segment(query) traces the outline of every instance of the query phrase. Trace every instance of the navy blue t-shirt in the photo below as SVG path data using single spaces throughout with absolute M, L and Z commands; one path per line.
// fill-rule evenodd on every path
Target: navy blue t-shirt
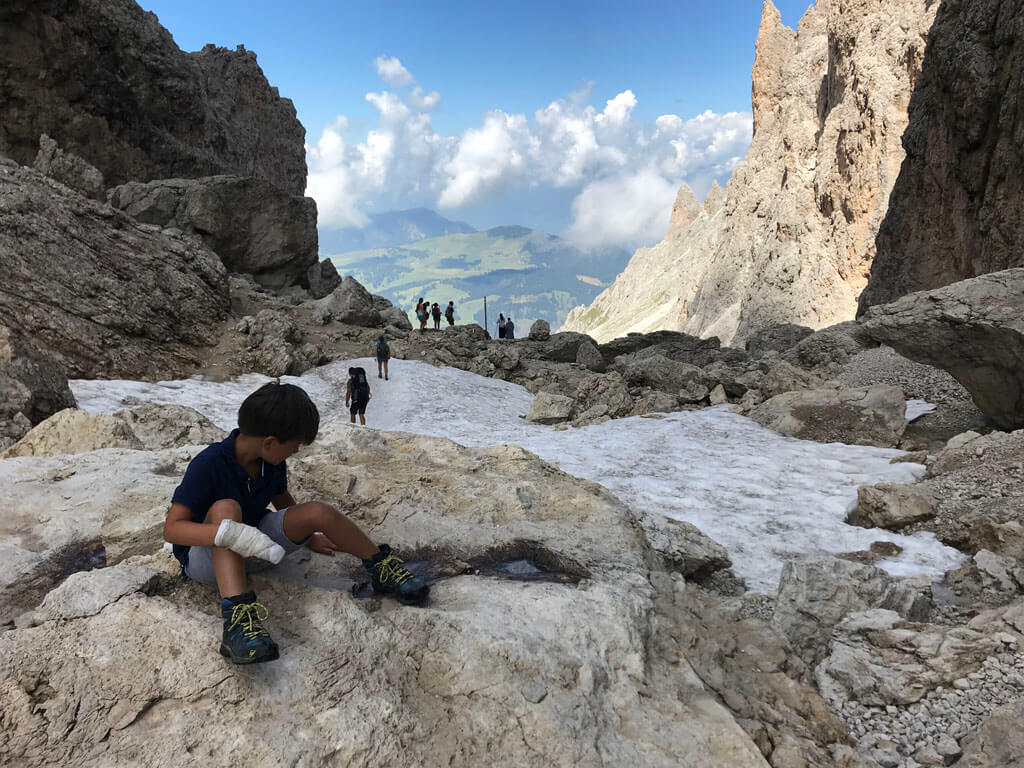
M 256 526 L 266 513 L 271 499 L 287 490 L 287 474 L 286 461 L 274 466 L 263 461 L 260 476 L 253 479 L 236 459 L 235 442 L 240 430 L 236 429 L 223 441 L 209 446 L 192 459 L 179 486 L 175 490 L 171 500 L 190 508 L 192 522 L 203 523 L 211 505 L 222 499 L 234 499 L 242 507 L 244 524 Z M 173 549 L 174 555 L 184 567 L 188 561 L 189 546 L 174 544 Z

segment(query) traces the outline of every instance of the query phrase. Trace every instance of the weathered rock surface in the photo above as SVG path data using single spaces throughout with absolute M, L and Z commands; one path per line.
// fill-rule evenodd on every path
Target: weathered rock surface
M 0 164 L 0 200 L 4 210 L 0 233 L 0 312 L 14 348 L 42 348 L 64 374 L 81 377 L 106 376 L 143 377 L 181 370 L 192 355 L 191 347 L 211 343 L 213 331 L 228 312 L 228 286 L 224 267 L 216 255 L 192 237 L 163 232 L 86 198 L 30 169 Z
M 171 404 L 147 404 L 120 411 L 114 415 L 126 422 L 145 450 L 156 451 L 167 448 L 209 444 L 226 438 L 226 432 L 213 424 L 204 416 L 192 408 Z
M 0 433 L 0 443 L 20 439 L 32 426 L 60 410 L 75 406 L 75 401 L 61 366 L 48 355 L 40 352 L 30 340 L 15 338 L 8 326 L 0 325 Z
M 942 541 L 970 553 L 985 549 L 1015 561 L 1024 557 L 1024 429 L 1011 433 L 993 432 L 985 436 L 975 435 L 969 440 L 954 440 L 929 463 L 926 476 L 920 483 L 907 487 L 907 492 L 924 494 L 933 501 L 934 518 L 910 526 L 907 531 L 924 530 L 933 531 Z
M 43 134 L 39 141 L 39 151 L 33 164 L 35 170 L 68 186 L 87 197 L 102 201 L 107 197 L 102 173 L 85 161 L 73 154 L 63 151 L 52 138 Z
M 529 421 L 542 424 L 554 424 L 570 420 L 576 403 L 572 398 L 548 392 L 540 391 L 536 396 L 526 417 Z
M 262 373 L 268 376 L 299 375 L 324 361 L 323 351 L 316 345 L 303 341 L 303 335 L 292 319 L 277 310 L 263 309 L 255 316 L 245 316 L 236 326 L 236 333 L 246 338 L 245 349 L 241 356 L 241 367 L 246 370 Z
M 195 53 L 182 52 L 154 14 L 145 12 L 132 0 L 49 0 L 45 3 L 11 0 L 0 11 L 0 107 L 6 116 L 0 131 L 0 151 L 27 166 L 36 157 L 41 133 L 49 135 L 63 148 L 98 168 L 111 186 L 135 180 L 209 176 L 224 173 L 261 177 L 293 196 L 304 194 L 306 178 L 304 132 L 290 100 L 281 98 L 260 71 L 255 54 L 239 47 L 235 52 L 209 45 Z
M 873 486 L 865 486 L 858 489 L 857 514 L 857 524 L 866 527 L 878 527 L 893 530 L 898 530 L 910 524 L 931 518 L 935 515 L 933 500 L 917 486 L 890 484 L 880 484 Z
M 1024 137 L 1024 6 L 1017 0 L 984 0 L 980 2 L 942 2 L 932 26 L 922 71 L 909 106 L 909 123 L 903 138 L 906 155 L 877 242 L 878 254 L 871 270 L 871 279 L 859 302 L 862 311 L 873 305 L 890 302 L 910 292 L 929 290 L 985 273 L 1024 265 Z
M 988 274 L 931 291 L 908 295 L 890 304 L 873 307 L 862 318 L 863 331 L 879 342 L 887 344 L 910 359 L 946 370 L 963 385 L 983 412 L 1002 429 L 1016 429 L 1024 426 L 1024 267 Z
M 131 182 L 111 189 L 107 195 L 111 205 L 127 213 L 140 222 L 197 234 L 221 259 L 228 271 L 252 274 L 261 285 L 276 289 L 294 285 L 310 286 L 308 271 L 319 263 L 316 202 L 311 198 L 288 194 L 270 182 L 260 178 L 222 175 L 196 179 L 166 179 L 148 182 Z
M 549 322 L 542 320 L 536 320 L 531 326 L 529 331 L 528 338 L 537 341 L 544 341 L 551 337 Z
M 774 5 L 765 2 L 754 65 L 752 96 L 755 131 L 745 159 L 733 172 L 722 204 L 713 201 L 694 221 L 680 214 L 660 244 L 638 250 L 623 273 L 587 308 L 575 308 L 563 328 L 585 332 L 602 342 L 631 331 L 671 328 L 702 336 L 716 335 L 726 343 L 742 342 L 758 329 L 785 322 L 819 328 L 852 318 L 875 253 L 875 239 L 904 155 L 900 140 L 907 123 L 907 104 L 921 68 L 926 38 L 938 5 L 930 0 L 904 0 L 882 4 L 865 0 L 811 6 L 795 33 L 783 26 Z
M 886 608 L 909 620 L 924 621 L 929 617 L 929 601 L 919 593 L 901 584 L 880 569 L 835 558 L 816 558 L 786 562 L 783 568 L 773 620 L 773 624 L 790 642 L 795 652 L 809 664 L 813 665 L 826 655 L 832 630 L 849 613 L 876 608 Z
M 897 445 L 906 427 L 904 395 L 899 388 L 882 385 L 872 387 L 853 389 L 818 389 L 787 392 L 773 397 L 751 410 L 748 415 L 763 425 L 783 434 L 820 442 L 841 442 L 849 444 L 893 447 Z
M 105 414 L 92 414 L 76 409 L 66 409 L 55 414 L 36 426 L 21 439 L 2 454 L 0 458 L 10 458 L 22 456 L 50 456 L 88 452 L 109 448 L 134 449 L 141 450 L 143 446 L 126 421 L 119 417 Z
M 877 609 L 863 612 L 852 612 L 835 628 L 827 658 L 817 667 L 816 678 L 823 696 L 837 710 L 852 698 L 865 706 L 907 705 L 919 701 L 927 692 L 977 671 L 982 661 L 1000 647 L 999 641 L 965 627 L 947 627 L 909 622 L 892 610 Z
M 236 675 L 212 649 L 219 630 L 212 590 L 178 582 L 166 554 L 81 575 L 55 592 L 13 630 L 0 634 L 0 737 L 5 757 L 27 767 L 68 763 L 119 765 L 179 762 L 200 723 L 212 734 L 204 744 L 225 756 L 276 764 L 340 759 L 354 766 L 395 758 L 422 764 L 472 765 L 499 753 L 511 764 L 587 765 L 620 764 L 717 768 L 768 766 L 759 749 L 716 696 L 705 689 L 665 626 L 679 621 L 648 578 L 657 562 L 630 511 L 597 485 L 566 476 L 516 447 L 469 450 L 448 441 L 354 429 L 345 424 L 325 428 L 316 444 L 289 464 L 296 493 L 341 505 L 371 535 L 424 558 L 438 569 L 427 609 L 402 608 L 389 601 L 352 599 L 349 589 L 361 576 L 358 562 L 343 557 L 291 556 L 274 576 L 256 577 L 254 586 L 271 611 L 270 625 L 282 647 L 282 658 L 256 676 Z M 176 450 L 155 453 L 109 450 L 72 457 L 0 461 L 0 473 L 19 471 L 24 497 L 40 501 L 72 493 L 80 503 L 50 506 L 52 525 L 82 536 L 95 533 L 112 499 L 52 489 L 56 461 L 82 489 L 104 477 L 115 497 L 121 480 L 132 482 L 133 499 L 116 499 L 122 525 L 127 510 L 144 508 L 163 486 L 163 502 L 192 451 Z M 827 734 L 810 722 L 803 704 L 761 727 L 779 739 L 790 730 L 798 753 L 829 752 L 829 740 L 846 741 L 840 730 Z M 497 566 L 526 559 L 542 572 L 538 580 L 523 582 L 501 576 Z M 159 549 L 159 533 L 138 520 L 153 549 Z M 254 737 L 250 718 L 273 710 Z M 395 727 L 352 729 L 369 718 Z M 775 685 L 800 691 L 799 700 L 814 695 L 791 681 Z M 153 716 L 174 728 L 153 727 Z M 8 533 L 0 546 L 15 545 Z
M 350 276 L 345 276 L 341 283 L 327 296 L 321 299 L 316 303 L 324 317 L 344 323 L 368 327 L 380 326 L 382 318 L 373 297 L 360 283 Z
M 1019 725 L 1024 717 L 1024 699 L 1019 699 L 1013 703 L 1002 706 L 993 712 L 985 721 L 976 736 L 965 749 L 962 758 L 955 764 L 963 768 L 1021 768 L 1024 764 L 1024 736 Z

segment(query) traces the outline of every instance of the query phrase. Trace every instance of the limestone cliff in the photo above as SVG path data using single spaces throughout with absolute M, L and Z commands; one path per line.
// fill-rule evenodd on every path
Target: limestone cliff
M 1024 101 L 1024 3 L 1020 0 L 944 0 L 933 26 L 919 84 L 909 106 L 909 125 L 903 140 L 907 155 L 892 195 L 890 207 L 878 237 L 878 252 L 868 285 L 860 300 L 862 310 L 916 291 L 929 290 L 986 273 L 1024 265 Z
M 242 48 L 232 51 L 210 45 L 196 53 L 183 53 L 152 13 L 145 12 L 132 0 L 4 0 L 0 12 L 0 153 L 30 166 L 37 153 L 41 133 L 53 137 L 62 148 L 87 160 L 104 174 L 109 185 L 163 178 L 192 178 L 226 173 L 264 178 L 292 195 L 305 193 L 304 130 L 291 103 L 270 86 L 256 62 L 256 55 Z
M 754 136 L 744 162 L 736 168 L 723 197 L 716 190 L 696 219 L 687 226 L 671 226 L 663 242 L 637 252 L 621 276 L 587 308 L 575 309 L 563 329 L 583 331 L 602 341 L 633 331 L 673 329 L 738 344 L 757 329 L 777 323 L 795 323 L 817 328 L 852 318 L 875 252 L 873 244 L 904 154 L 899 140 L 906 126 L 908 100 L 921 67 L 927 34 L 936 12 L 936 0 L 821 0 L 804 15 L 795 34 L 782 25 L 779 13 L 769 1 L 764 6 L 753 73 Z

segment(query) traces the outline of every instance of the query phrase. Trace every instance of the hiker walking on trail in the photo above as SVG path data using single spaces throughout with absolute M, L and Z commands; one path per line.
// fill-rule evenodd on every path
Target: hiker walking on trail
M 384 380 L 388 380 L 388 362 L 390 358 L 390 349 L 384 335 L 381 335 L 375 346 L 376 358 L 378 369 L 378 378 L 382 378 L 383 373 Z
M 514 329 L 515 327 L 511 316 L 506 319 L 505 324 L 505 339 L 514 339 Z
M 499 313 L 499 317 L 497 322 L 498 334 L 498 338 L 502 339 L 506 337 L 506 321 L 502 313 Z
M 364 369 L 360 367 L 349 367 L 349 378 L 346 390 L 346 405 L 350 410 L 350 422 L 355 423 L 356 415 L 359 415 L 361 425 L 366 425 L 365 410 L 371 396 L 369 383 Z
M 448 323 L 449 327 L 454 326 L 455 322 L 455 313 L 454 302 L 450 301 L 444 313 Z
M 432 306 L 431 313 L 433 320 L 435 329 L 440 331 L 440 322 L 442 314 L 441 310 L 438 303 L 434 302 Z

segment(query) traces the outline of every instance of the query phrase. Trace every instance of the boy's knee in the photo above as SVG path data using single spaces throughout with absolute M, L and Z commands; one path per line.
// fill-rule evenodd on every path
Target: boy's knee
M 205 521 L 208 523 L 219 523 L 225 520 L 232 520 L 236 522 L 241 522 L 242 518 L 242 510 L 238 502 L 232 499 L 222 499 L 214 503 L 208 510 Z

